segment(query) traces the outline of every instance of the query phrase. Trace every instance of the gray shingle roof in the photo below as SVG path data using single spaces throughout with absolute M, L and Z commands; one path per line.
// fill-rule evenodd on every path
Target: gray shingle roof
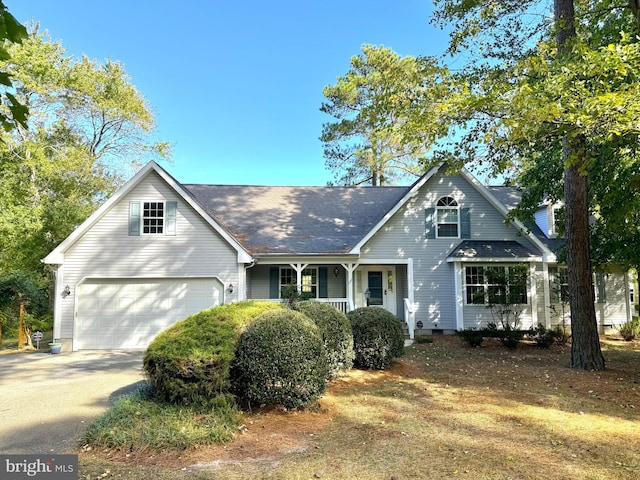
M 251 253 L 316 254 L 346 253 L 356 245 L 412 187 L 317 187 L 260 186 L 184 184 L 183 186 L 203 208 L 209 214 L 226 229 Z
M 540 257 L 540 252 L 535 251 L 516 241 L 490 241 L 464 240 L 448 254 L 448 258 L 497 258 L 506 259 L 511 258 L 516 259 L 522 259 Z

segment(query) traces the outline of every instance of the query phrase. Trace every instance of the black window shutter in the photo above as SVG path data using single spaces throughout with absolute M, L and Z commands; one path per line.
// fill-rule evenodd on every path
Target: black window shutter
M 319 298 L 328 298 L 328 267 L 319 267 L 318 271 L 319 273 Z
M 435 239 L 436 235 L 434 220 L 435 210 L 434 208 L 425 208 L 425 234 L 427 239 Z
M 599 271 L 596 275 L 597 297 L 597 303 L 606 303 L 606 297 L 605 278 L 605 274 Z
M 460 228 L 461 230 L 460 235 L 462 239 L 471 239 L 471 229 L 470 212 L 470 208 L 460 208 Z
M 280 279 L 279 271 L 279 267 L 271 267 L 269 273 L 270 289 L 269 298 L 276 299 L 280 297 L 279 293 Z

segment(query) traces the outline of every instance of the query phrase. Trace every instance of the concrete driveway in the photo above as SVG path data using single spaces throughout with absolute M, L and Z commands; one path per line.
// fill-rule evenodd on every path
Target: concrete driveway
M 142 351 L 127 352 L 81 351 L 56 354 L 32 353 L 0 355 L 0 454 L 16 454 L 75 453 L 78 449 L 78 442 L 88 424 L 103 414 L 117 397 L 123 393 L 134 390 L 143 384 Z

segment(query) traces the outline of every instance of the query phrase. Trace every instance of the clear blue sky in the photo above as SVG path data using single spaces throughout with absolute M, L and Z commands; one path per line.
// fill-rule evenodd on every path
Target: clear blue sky
M 388 46 L 401 55 L 437 55 L 443 53 L 448 36 L 428 23 L 432 5 L 430 0 L 271 0 L 185 0 L 181 2 L 161 0 L 4 0 L 8 10 L 22 23 L 35 21 L 74 56 L 85 54 L 92 59 L 121 61 L 136 87 L 152 106 L 158 128 L 158 139 L 173 143 L 173 163 L 164 167 L 182 183 L 262 184 L 267 185 L 324 185 L 333 176 L 325 168 L 321 143 L 318 139 L 323 123 L 331 119 L 318 110 L 323 100 L 322 89 L 348 70 L 350 57 L 359 53 L 364 43 Z

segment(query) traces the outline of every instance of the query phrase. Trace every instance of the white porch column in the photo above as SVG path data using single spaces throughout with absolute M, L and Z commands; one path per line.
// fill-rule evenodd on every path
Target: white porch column
M 454 262 L 454 279 L 455 287 L 456 309 L 456 330 L 464 330 L 464 284 L 463 280 L 464 270 L 463 266 L 461 262 Z
M 408 297 L 409 301 L 414 309 L 415 297 L 414 274 L 414 263 L 413 258 L 409 258 L 407 266 L 407 275 Z
M 297 291 L 302 293 L 302 271 L 310 264 L 303 264 L 297 263 L 299 264 L 290 264 L 290 265 L 296 272 Z
M 544 316 L 545 326 L 547 329 L 551 327 L 551 307 L 549 277 L 548 262 L 543 258 L 542 268 L 543 276 L 543 294 L 545 307 L 544 312 Z
M 355 309 L 355 300 L 354 273 L 359 264 L 350 263 L 350 264 L 342 263 L 341 265 L 345 270 L 347 274 L 346 296 L 349 302 L 349 310 Z
M 531 306 L 532 310 L 531 314 L 532 320 L 532 327 L 538 326 L 538 307 L 537 284 L 537 278 L 536 265 L 532 261 L 529 265 L 529 277 L 531 280 L 531 286 L 530 290 L 531 294 Z

